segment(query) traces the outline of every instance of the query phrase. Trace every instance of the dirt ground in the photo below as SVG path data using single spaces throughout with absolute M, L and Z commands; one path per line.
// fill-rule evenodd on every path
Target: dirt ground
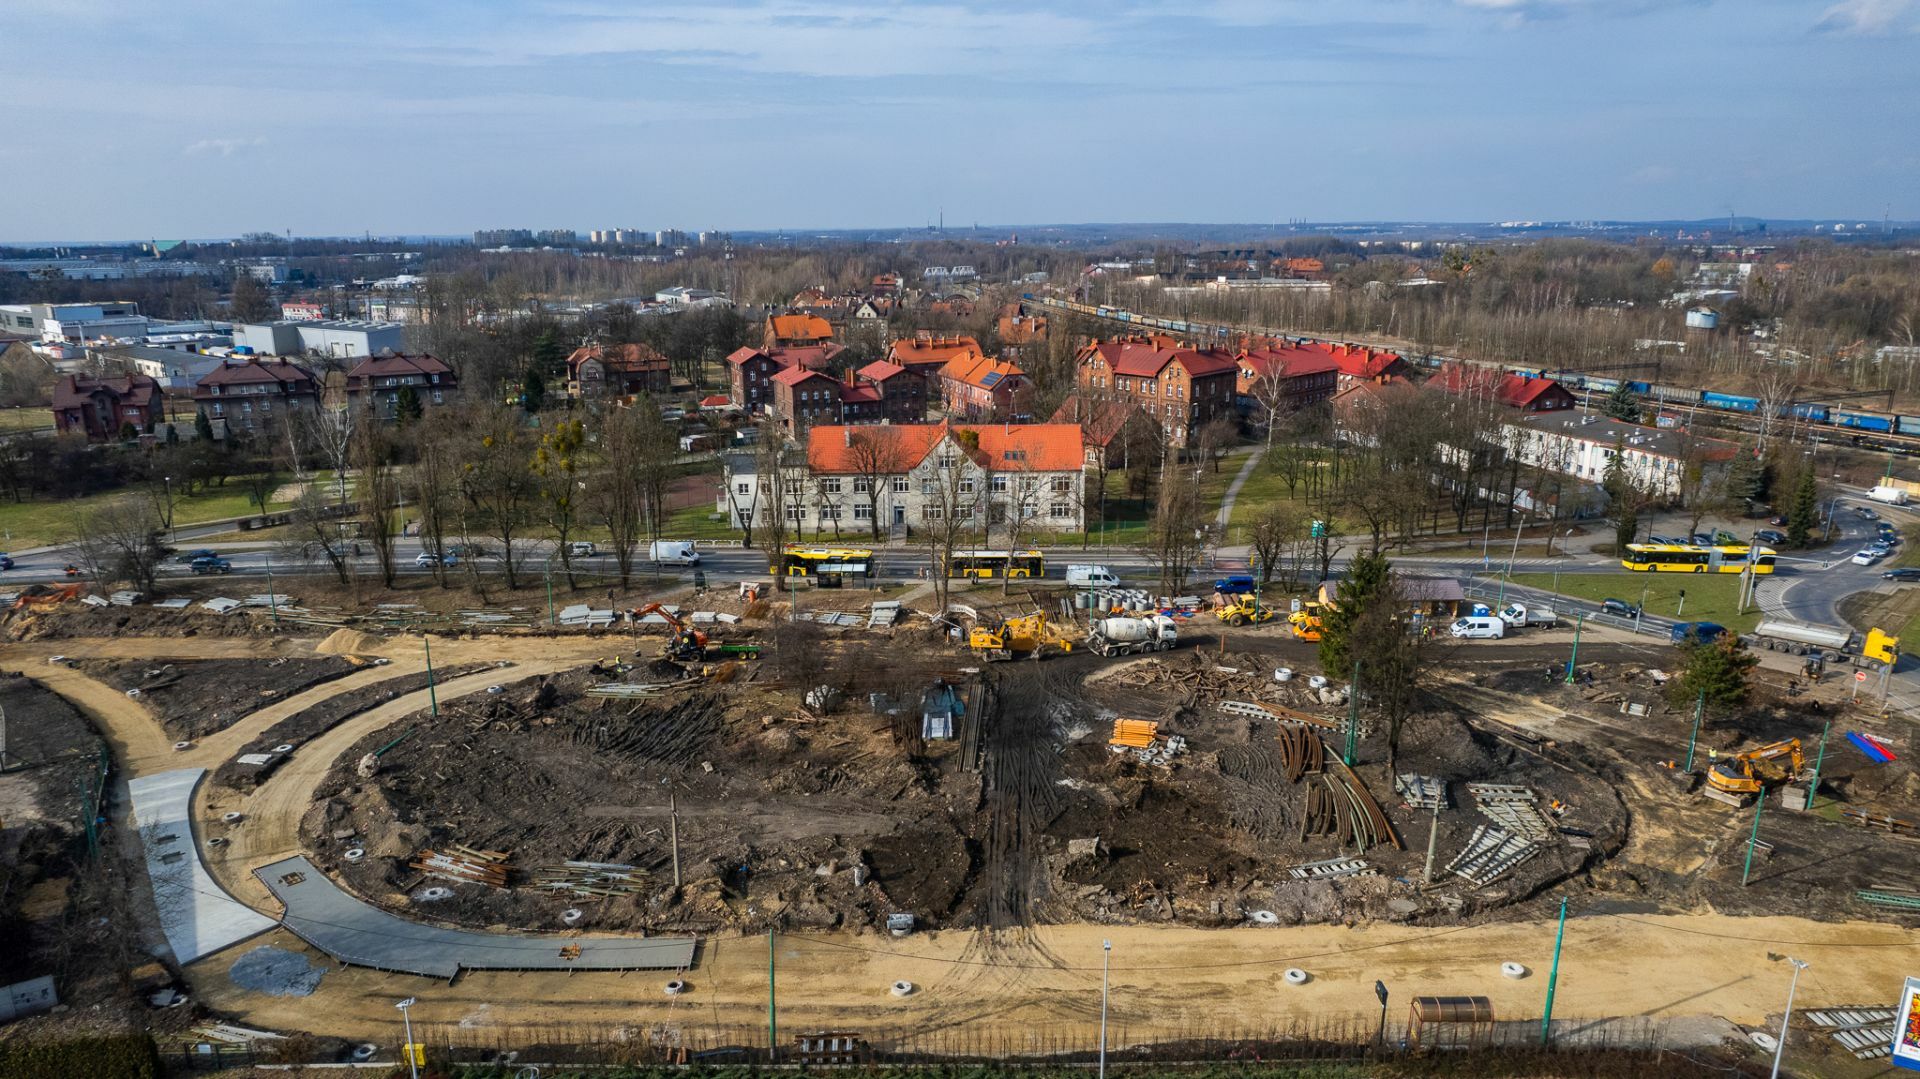
M 355 671 L 358 665 L 340 657 L 301 659 L 283 656 L 268 660 L 255 659 L 175 661 L 158 664 L 134 661 L 76 659 L 77 667 L 91 677 L 122 690 L 153 714 L 169 734 L 188 741 L 225 729 L 264 705 Z

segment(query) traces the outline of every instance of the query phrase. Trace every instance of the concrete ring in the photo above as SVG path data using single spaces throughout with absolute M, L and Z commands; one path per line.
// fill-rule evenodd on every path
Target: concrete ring
M 666 983 L 664 990 L 667 996 L 678 996 L 687 990 L 687 983 L 683 980 L 677 978 Z
M 893 983 L 889 990 L 894 997 L 905 997 L 913 993 L 916 988 L 912 982 L 904 980 L 900 980 Z
M 1265 925 L 1273 925 L 1278 923 L 1279 919 L 1277 914 L 1268 910 L 1255 910 L 1248 913 L 1248 918 L 1256 924 Z
M 1503 962 L 1500 969 L 1503 976 L 1511 980 L 1518 980 L 1527 977 L 1530 972 L 1526 966 L 1515 962 Z
M 1310 975 L 1305 971 L 1299 968 L 1289 968 L 1283 973 L 1283 978 L 1287 984 L 1296 986 L 1304 984 L 1310 980 Z

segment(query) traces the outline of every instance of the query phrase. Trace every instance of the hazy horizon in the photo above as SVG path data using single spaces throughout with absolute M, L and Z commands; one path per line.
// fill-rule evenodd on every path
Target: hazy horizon
M 1285 0 L 1029 4 L 1001 0 L 901 3 L 879 10 L 807 0 L 710 4 L 660 17 L 588 0 L 417 6 L 174 3 L 159 11 L 127 0 L 15 0 L 8 24 L 16 55 L 37 60 L 12 84 L 17 130 L 36 147 L 0 214 L 0 235 L 157 239 L 290 230 L 297 235 L 463 235 L 484 227 L 667 228 L 794 232 L 909 228 L 927 222 L 1055 223 L 1641 221 L 1755 217 L 1854 222 L 1920 218 L 1915 102 L 1920 100 L 1920 3 L 1915 0 L 1357 0 L 1336 10 Z

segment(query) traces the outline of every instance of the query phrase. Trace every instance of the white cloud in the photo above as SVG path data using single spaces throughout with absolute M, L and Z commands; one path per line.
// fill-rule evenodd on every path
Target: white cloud
M 1911 32 L 1917 28 L 1915 22 L 1908 17 L 1915 9 L 1915 0 L 1842 0 L 1826 9 L 1815 28 L 1822 32 L 1842 34 L 1881 35 L 1896 32 Z
M 218 138 L 202 139 L 189 144 L 183 149 L 182 153 L 189 156 L 208 154 L 213 154 L 223 157 L 230 157 L 241 150 L 266 145 L 265 137 L 255 136 L 240 138 Z

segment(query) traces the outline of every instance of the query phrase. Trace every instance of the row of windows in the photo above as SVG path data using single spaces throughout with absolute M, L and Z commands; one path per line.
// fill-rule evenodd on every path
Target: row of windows
M 1071 494 L 1074 489 L 1072 477 L 1058 474 L 1049 480 L 1050 490 L 1056 494 Z M 822 493 L 836 495 L 843 492 L 843 480 L 839 477 L 822 477 L 818 482 Z M 989 490 L 994 493 L 1005 493 L 1012 489 L 1009 475 L 995 474 L 989 478 Z M 806 480 L 790 479 L 784 483 L 786 496 L 799 497 L 804 496 Z M 852 478 L 851 489 L 856 494 L 868 494 L 872 492 L 872 482 L 870 477 L 861 476 Z M 1028 475 L 1018 477 L 1018 490 L 1025 494 L 1037 490 L 1039 477 Z M 895 493 L 906 493 L 911 489 L 908 476 L 890 477 L 891 490 Z M 959 492 L 969 494 L 977 492 L 977 481 L 971 478 L 962 478 L 959 485 Z M 932 495 L 938 492 L 938 480 L 923 479 L 921 485 L 922 494 Z M 742 482 L 736 485 L 741 495 L 751 494 L 750 484 Z

